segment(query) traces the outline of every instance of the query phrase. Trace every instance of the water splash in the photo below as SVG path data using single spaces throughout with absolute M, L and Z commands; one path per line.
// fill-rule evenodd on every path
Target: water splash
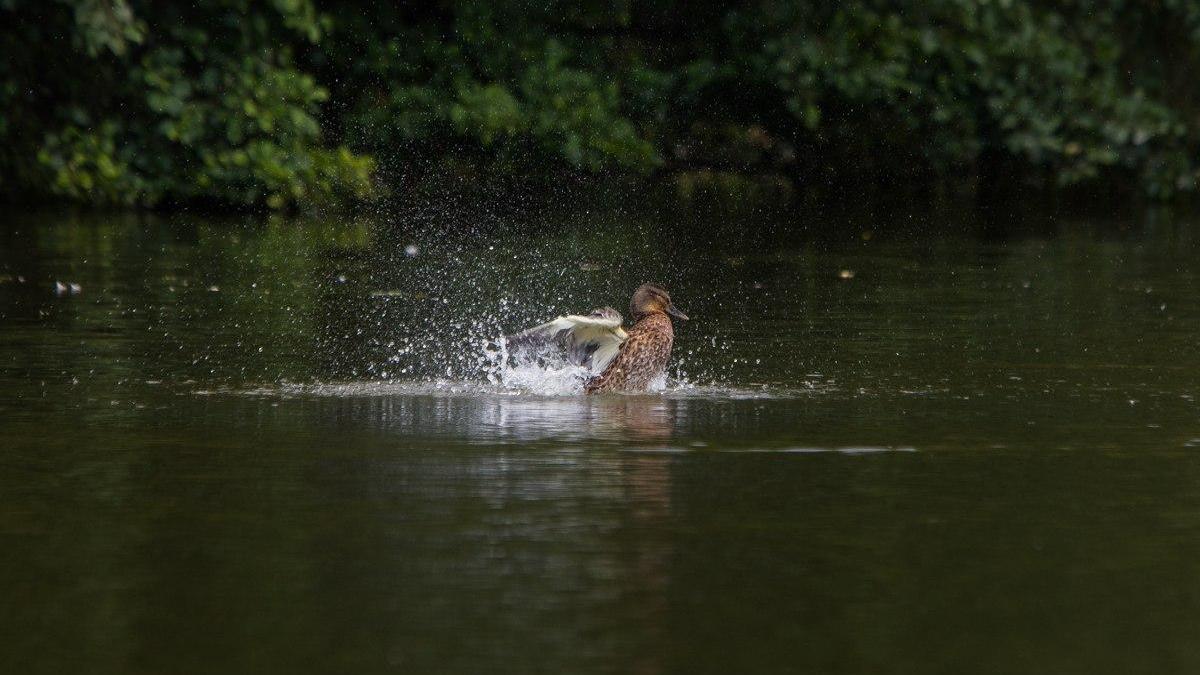
M 596 235 L 591 228 L 565 228 L 532 241 L 523 227 L 520 234 L 479 237 L 438 228 L 422 229 L 400 225 L 379 231 L 366 254 L 339 256 L 322 269 L 323 311 L 306 331 L 317 336 L 312 342 L 312 375 L 327 381 L 364 380 L 421 384 L 440 382 L 487 391 L 548 396 L 580 396 L 589 373 L 581 367 L 549 360 L 519 361 L 505 350 L 501 335 L 514 333 L 559 315 L 586 312 L 598 305 L 617 304 L 648 274 L 647 261 L 634 256 L 635 266 L 625 252 L 649 237 L 639 230 L 627 233 L 629 240 Z M 735 375 L 730 370 L 736 359 L 706 360 L 725 339 L 713 333 L 711 343 L 678 345 L 667 376 L 651 384 L 652 393 L 686 392 Z M 579 267 L 579 251 L 607 251 L 603 274 Z
M 444 374 L 428 375 L 406 375 L 403 368 L 394 372 L 377 371 L 371 379 L 303 383 L 282 381 L 272 386 L 251 388 L 240 393 L 263 395 L 333 396 L 337 397 L 415 395 L 486 397 L 491 396 L 545 398 L 584 397 L 584 384 L 593 374 L 590 369 L 567 362 L 562 354 L 552 351 L 530 354 L 509 354 L 503 338 L 477 339 L 471 347 L 474 355 L 446 368 Z M 740 389 L 713 383 L 705 384 L 693 381 L 677 367 L 673 373 L 661 375 L 650 383 L 647 392 L 635 392 L 668 397 L 741 398 L 774 398 L 788 393 L 755 389 Z M 397 351 L 397 358 L 417 355 L 412 344 L 405 343 Z
M 497 378 L 497 382 L 506 390 L 523 393 L 547 396 L 570 396 L 582 394 L 585 380 L 591 375 L 586 368 L 568 365 L 552 367 L 546 367 L 533 363 L 523 363 L 504 366 Z

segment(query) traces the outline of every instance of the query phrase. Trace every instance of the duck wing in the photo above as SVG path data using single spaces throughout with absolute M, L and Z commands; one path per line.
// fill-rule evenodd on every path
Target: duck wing
M 621 326 L 622 316 L 614 309 L 606 307 L 594 311 L 587 315 L 566 315 L 505 338 L 509 351 L 515 354 L 539 354 L 551 350 L 560 350 L 570 363 L 586 367 L 595 372 L 600 372 L 616 357 L 621 344 L 629 337 Z

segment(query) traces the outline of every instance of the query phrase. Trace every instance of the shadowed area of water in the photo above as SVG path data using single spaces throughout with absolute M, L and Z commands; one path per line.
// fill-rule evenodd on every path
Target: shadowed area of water
M 599 213 L 456 222 L 456 234 L 417 221 L 297 222 L 15 212 L 0 229 L 0 588 L 7 602 L 0 619 L 0 671 L 25 673 L 482 672 L 1167 673 L 1200 669 L 1200 455 L 1197 262 L 1200 245 L 1189 224 L 1166 218 L 1109 223 L 1045 221 L 1019 235 L 973 217 L 721 216 Z M 677 327 L 676 357 L 662 393 L 584 398 L 562 373 L 511 372 L 491 350 L 496 337 L 564 313 L 626 303 L 633 286 L 660 280 L 694 320 Z

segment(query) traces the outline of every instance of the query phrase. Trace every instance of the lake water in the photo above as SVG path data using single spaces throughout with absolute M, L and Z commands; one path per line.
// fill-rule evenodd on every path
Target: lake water
M 1188 673 L 1200 671 L 1200 357 L 1200 230 L 1190 220 L 1152 216 L 1103 223 L 1054 218 L 997 225 L 977 216 L 638 215 L 580 210 L 572 214 L 300 222 L 9 212 L 0 235 L 0 671 L 15 673 L 534 673 Z M 564 313 L 627 304 L 630 291 L 644 280 L 662 281 L 693 320 L 677 327 L 676 360 L 662 393 L 583 398 L 568 377 L 504 370 L 488 346 L 495 337 Z

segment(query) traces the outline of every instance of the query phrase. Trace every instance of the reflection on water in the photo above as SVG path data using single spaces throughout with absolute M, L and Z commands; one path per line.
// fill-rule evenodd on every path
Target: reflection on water
M 405 383 L 348 383 L 283 387 L 279 389 L 258 389 L 248 393 L 255 396 L 276 397 L 333 398 L 339 406 L 352 407 L 364 426 L 372 426 L 394 433 L 426 433 L 437 430 L 458 438 L 495 443 L 528 443 L 541 441 L 662 443 L 667 441 L 689 423 L 689 407 L 699 400 L 753 400 L 764 394 L 751 392 L 752 399 L 735 390 L 711 390 L 707 399 L 697 399 L 697 389 L 670 391 L 667 395 L 653 394 L 599 396 L 560 396 L 528 395 L 518 391 L 482 387 L 469 383 L 412 385 Z M 675 392 L 686 392 L 688 396 L 673 397 Z
M 1199 667 L 1200 460 L 1197 243 L 1187 225 L 1158 220 L 1127 229 L 1061 223 L 1034 237 L 973 236 L 965 225 L 911 239 L 882 222 L 842 239 L 804 236 L 770 223 L 708 226 L 597 213 L 539 227 L 446 237 L 409 224 L 336 224 L 16 214 L 0 234 L 0 587 L 8 603 L 0 618 L 0 672 L 582 672 L 1068 673 L 1193 672 Z M 499 379 L 487 340 L 562 312 L 620 303 L 647 278 L 664 282 L 694 317 L 677 335 L 677 362 L 659 395 L 583 397 L 552 383 Z M 670 237 L 678 256 L 660 259 L 662 238 Z M 80 285 L 78 294 L 55 292 L 55 281 Z
M 467 382 L 406 383 L 402 382 L 352 382 L 305 385 L 289 384 L 245 390 L 204 391 L 204 396 L 245 396 L 272 401 L 275 407 L 282 401 L 303 402 L 323 409 L 336 408 L 340 417 L 353 420 L 356 427 L 398 436 L 411 434 L 492 445 L 575 444 L 641 451 L 829 452 L 860 453 L 915 450 L 911 447 L 859 446 L 831 447 L 786 445 L 798 438 L 777 426 L 775 417 L 793 418 L 797 399 L 804 394 L 782 390 L 740 390 L 727 387 L 682 387 L 655 394 L 599 396 L 568 395 L 540 396 Z M 762 425 L 773 430 L 768 438 L 755 430 Z

